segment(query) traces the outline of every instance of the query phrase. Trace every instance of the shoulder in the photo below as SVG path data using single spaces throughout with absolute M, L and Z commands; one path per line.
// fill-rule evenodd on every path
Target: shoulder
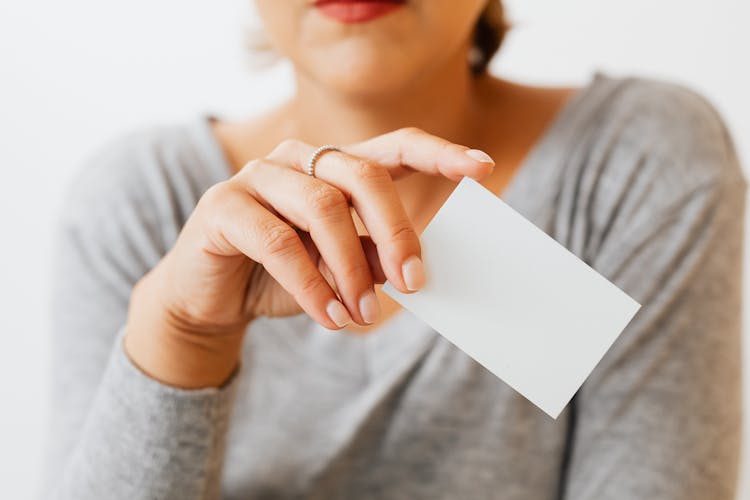
M 88 211 L 93 204 L 100 208 L 126 202 L 135 203 L 158 203 L 157 195 L 179 188 L 179 181 L 207 182 L 216 169 L 214 151 L 207 151 L 206 138 L 201 136 L 194 123 L 184 123 L 150 126 L 126 131 L 94 147 L 86 156 L 66 186 L 65 207 L 74 211 Z
M 115 245 L 146 236 L 162 250 L 168 248 L 200 196 L 210 185 L 220 180 L 220 158 L 205 134 L 194 122 L 151 126 L 126 131 L 98 145 L 87 154 L 64 188 L 63 200 L 59 212 L 59 222 L 64 230 L 73 230 L 99 245 Z
M 732 138 L 724 119 L 710 100 L 692 88 L 678 83 L 641 77 L 611 78 L 599 75 L 605 82 L 607 97 L 602 102 L 593 118 L 598 127 L 600 146 L 606 146 L 633 161 L 637 161 L 641 169 L 640 174 L 648 177 L 652 182 L 669 184 L 676 188 L 690 189 L 733 181 L 744 182 L 744 176 L 738 160 Z
M 558 126 L 553 148 L 546 157 L 558 165 L 554 191 L 555 235 L 588 262 L 617 261 L 631 249 L 650 240 L 665 227 L 681 227 L 686 231 L 712 223 L 722 225 L 742 211 L 747 183 L 725 121 L 712 103 L 695 90 L 677 83 L 640 77 L 615 78 L 597 74 L 592 83 L 581 92 Z
M 726 123 L 716 107 L 705 97 L 689 87 L 671 82 L 640 77 L 614 78 L 598 74 L 588 89 L 580 108 L 578 132 L 571 140 L 576 171 L 567 172 L 563 181 L 595 226 L 591 230 L 606 233 L 611 229 L 629 226 L 647 227 L 661 220 L 683 219 L 698 211 L 696 204 L 703 204 L 702 211 L 722 206 L 728 210 L 738 210 L 745 195 L 747 182 Z

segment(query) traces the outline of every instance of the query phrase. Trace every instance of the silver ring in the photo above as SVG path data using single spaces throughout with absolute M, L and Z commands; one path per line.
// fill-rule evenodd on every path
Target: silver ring
M 307 174 L 314 177 L 314 173 L 315 163 L 322 154 L 327 151 L 341 151 L 337 146 L 327 144 L 319 147 L 314 151 L 308 162 L 307 167 Z

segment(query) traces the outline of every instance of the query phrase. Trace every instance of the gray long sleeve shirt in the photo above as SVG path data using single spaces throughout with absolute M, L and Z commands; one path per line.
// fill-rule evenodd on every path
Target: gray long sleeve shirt
M 44 497 L 69 500 L 134 499 L 433 499 L 730 500 L 734 494 L 740 438 L 740 346 L 742 234 L 746 184 L 729 137 L 719 116 L 705 100 L 681 86 L 643 79 L 614 79 L 598 73 L 565 107 L 534 148 L 501 198 L 644 305 L 557 420 L 551 419 L 405 309 L 371 335 L 355 337 L 327 331 L 304 314 L 278 319 L 261 318 L 249 326 L 240 369 L 224 387 L 196 390 L 171 388 L 145 376 L 122 350 L 121 337 L 131 288 L 170 248 L 202 192 L 232 174 L 205 116 L 186 124 L 142 130 L 114 140 L 93 154 L 70 188 L 61 216 L 52 316 L 52 407 Z

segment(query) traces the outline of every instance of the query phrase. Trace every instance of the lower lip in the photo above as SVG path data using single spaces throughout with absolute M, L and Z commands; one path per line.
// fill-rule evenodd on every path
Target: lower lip
M 382 16 L 398 8 L 403 7 L 404 3 L 389 1 L 353 1 L 332 1 L 318 4 L 316 7 L 322 14 L 338 21 L 348 23 L 356 23 L 369 21 Z

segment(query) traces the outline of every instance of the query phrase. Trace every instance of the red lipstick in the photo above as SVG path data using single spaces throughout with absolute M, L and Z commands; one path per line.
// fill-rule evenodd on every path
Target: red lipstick
M 314 6 L 324 15 L 335 20 L 346 23 L 356 23 L 369 21 L 384 15 L 404 5 L 405 0 L 316 0 Z

